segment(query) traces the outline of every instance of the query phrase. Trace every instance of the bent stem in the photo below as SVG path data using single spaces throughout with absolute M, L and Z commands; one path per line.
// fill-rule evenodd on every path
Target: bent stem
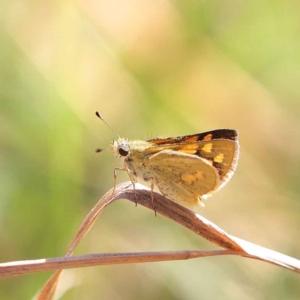
M 43 270 L 47 270 L 59 267 L 60 269 L 55 272 L 37 296 L 37 300 L 53 299 L 58 282 L 64 268 L 83 266 L 125 263 L 132 263 L 150 261 L 156 261 L 182 259 L 186 259 L 206 256 L 232 254 L 259 260 L 274 264 L 291 270 L 296 272 L 300 272 L 300 261 L 293 258 L 230 235 L 220 228 L 200 215 L 188 209 L 145 187 L 137 183 L 133 189 L 131 182 L 124 182 L 116 186 L 113 194 L 113 188 L 107 192 L 98 202 L 86 217 L 69 246 L 64 258 L 54 259 L 45 259 Z M 137 253 L 105 254 L 89 255 L 69 258 L 81 240 L 92 226 L 101 212 L 106 206 L 115 201 L 121 199 L 126 199 L 144 206 L 153 210 L 152 199 L 152 195 L 155 203 L 155 209 L 157 213 L 171 219 L 211 242 L 225 249 L 220 251 L 190 251 Z M 27 270 L 31 267 L 27 265 Z M 36 269 L 31 272 L 37 272 Z

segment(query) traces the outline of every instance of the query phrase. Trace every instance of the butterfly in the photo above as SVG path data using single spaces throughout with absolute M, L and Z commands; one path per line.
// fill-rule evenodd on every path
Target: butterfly
M 211 194 L 220 189 L 228 182 L 234 173 L 236 168 L 239 156 L 239 149 L 238 134 L 236 130 L 230 129 L 218 129 L 211 131 L 190 135 L 176 137 L 162 138 L 156 138 L 145 141 L 141 140 L 130 140 L 122 138 L 119 135 L 117 140 L 113 140 L 110 146 L 112 153 L 123 160 L 123 170 L 127 172 L 133 184 L 140 181 L 151 186 L 151 190 L 157 189 L 162 194 L 172 200 L 190 209 L 194 209 L 203 204 L 202 200 L 207 199 Z M 115 132 L 103 119 L 97 111 L 96 115 L 105 122 L 107 126 Z M 98 148 L 98 153 L 102 150 Z

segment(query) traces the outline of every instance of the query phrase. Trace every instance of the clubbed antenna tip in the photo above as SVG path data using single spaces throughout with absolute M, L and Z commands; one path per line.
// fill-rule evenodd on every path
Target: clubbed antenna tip
M 102 121 L 103 119 L 99 112 L 97 110 L 96 113 L 95 113 L 97 117 L 101 119 Z
M 103 118 L 97 110 L 96 113 L 95 113 L 98 118 L 99 118 L 105 123 L 108 128 L 110 128 L 120 139 L 120 137 L 113 128 L 109 125 L 108 124 Z

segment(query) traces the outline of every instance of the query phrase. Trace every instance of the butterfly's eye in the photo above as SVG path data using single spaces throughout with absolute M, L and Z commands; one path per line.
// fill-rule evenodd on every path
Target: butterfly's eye
M 127 156 L 129 152 L 129 151 L 128 147 L 122 146 L 118 148 L 118 151 L 121 156 Z

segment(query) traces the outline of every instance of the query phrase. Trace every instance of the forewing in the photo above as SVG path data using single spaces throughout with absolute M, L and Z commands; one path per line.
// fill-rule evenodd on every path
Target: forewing
M 196 143 L 187 144 L 183 145 L 173 145 L 172 150 L 177 151 L 184 153 L 194 155 L 203 158 L 211 163 L 217 170 L 221 179 L 226 178 L 227 173 L 235 170 L 238 158 L 239 152 L 239 146 L 237 142 L 230 140 L 223 140 L 219 140 L 205 141 L 200 141 Z
M 157 138 L 146 141 L 153 145 L 143 151 L 144 160 L 144 165 L 149 171 L 161 192 L 173 200 L 189 207 L 193 208 L 198 202 L 199 197 L 204 198 L 213 192 L 221 188 L 232 176 L 236 168 L 239 152 L 238 134 L 236 130 L 228 129 L 219 129 L 202 133 L 192 135 L 167 138 Z
M 235 141 L 238 139 L 238 133 L 236 130 L 230 129 L 216 129 L 218 130 L 214 130 L 206 132 L 190 135 L 176 137 L 162 138 L 156 138 L 148 140 L 147 142 L 153 143 L 157 145 L 164 145 L 178 143 L 183 143 L 185 144 L 190 143 L 194 143 L 200 141 L 206 141 L 219 139 L 223 139 Z
M 217 170 L 221 181 L 227 182 L 231 177 L 236 167 L 239 154 L 239 145 L 237 141 L 229 140 L 217 139 L 215 140 L 204 140 L 196 142 L 177 144 L 166 144 L 162 146 L 158 145 L 158 146 L 149 147 L 145 152 L 145 155 L 148 156 L 157 155 L 157 153 L 163 152 L 168 149 L 182 154 L 187 154 L 191 155 L 195 158 L 200 158 L 204 159 Z

